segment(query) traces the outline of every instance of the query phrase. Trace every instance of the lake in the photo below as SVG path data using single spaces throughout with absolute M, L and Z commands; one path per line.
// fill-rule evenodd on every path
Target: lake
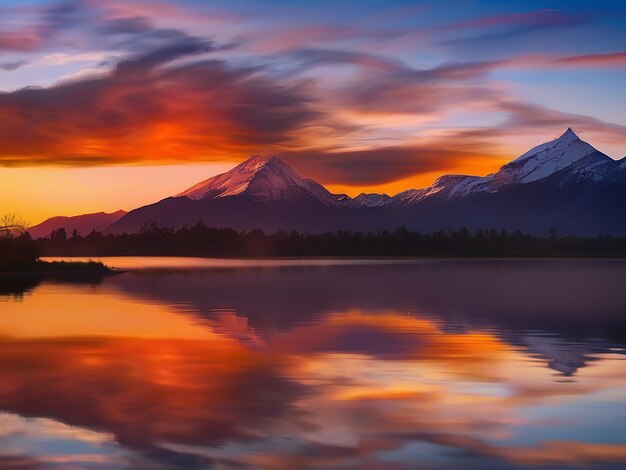
M 626 458 L 626 260 L 236 260 L 102 257 L 103 262 L 128 271 L 88 282 L 22 280 L 0 282 L 0 468 L 131 468 L 426 469 L 625 468 Z

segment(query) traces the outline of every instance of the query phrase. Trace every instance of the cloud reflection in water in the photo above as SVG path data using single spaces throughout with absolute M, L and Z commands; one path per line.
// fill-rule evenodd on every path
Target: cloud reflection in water
M 452 271 L 430 266 L 329 267 L 182 273 L 127 273 L 94 286 L 41 284 L 18 302 L 4 302 L 0 319 L 0 408 L 9 414 L 0 415 L 0 448 L 8 466 L 62 466 L 162 468 L 242 465 L 251 468 L 414 468 L 416 461 L 424 468 L 489 468 L 606 466 L 626 462 L 625 424 L 626 374 L 620 344 L 581 338 L 582 312 L 617 282 L 619 270 L 597 264 L 586 266 L 599 276 L 587 291 L 571 293 L 575 300 L 573 330 L 531 331 L 535 327 L 555 324 L 559 311 L 543 317 L 531 308 L 545 303 L 526 299 L 527 321 L 504 315 L 501 324 L 494 321 L 497 303 L 493 297 L 484 300 L 483 318 L 475 316 L 480 296 L 469 297 L 462 312 L 463 286 L 474 289 L 482 283 L 528 279 L 521 291 L 552 275 L 553 282 L 566 282 L 582 274 L 576 266 L 500 266 L 499 271 L 469 264 Z M 606 310 L 591 321 L 597 326 L 621 321 Z M 452 298 L 429 286 L 446 281 Z M 626 306 L 620 293 L 610 300 L 615 309 Z M 112 326 L 101 334 L 94 333 L 104 317 Z M 439 303 L 440 311 L 425 308 Z M 520 306 L 499 304 L 514 310 Z

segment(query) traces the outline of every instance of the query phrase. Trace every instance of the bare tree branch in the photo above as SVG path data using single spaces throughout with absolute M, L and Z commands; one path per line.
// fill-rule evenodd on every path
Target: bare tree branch
M 27 221 L 15 213 L 6 213 L 0 216 L 0 236 L 12 238 L 23 234 L 27 232 L 27 228 L 28 224 Z

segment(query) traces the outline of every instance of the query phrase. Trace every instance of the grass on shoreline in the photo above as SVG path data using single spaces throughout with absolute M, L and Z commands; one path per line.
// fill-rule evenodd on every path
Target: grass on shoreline
M 63 271 L 110 271 L 111 269 L 101 262 L 92 260 L 88 261 L 44 261 L 38 260 L 36 264 L 37 268 L 42 270 Z
M 99 275 L 117 272 L 99 261 L 44 261 L 38 260 L 33 263 L 25 265 L 0 268 L 0 274 L 5 275 L 20 275 L 24 274 L 33 275 Z

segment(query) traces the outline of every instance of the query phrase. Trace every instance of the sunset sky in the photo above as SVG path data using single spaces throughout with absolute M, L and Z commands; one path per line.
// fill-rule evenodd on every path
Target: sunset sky
M 135 208 L 181 191 L 194 183 L 223 171 L 253 154 L 279 154 L 299 171 L 338 192 L 384 191 L 392 194 L 410 187 L 424 187 L 442 173 L 486 174 L 538 143 L 555 138 L 570 126 L 584 139 L 613 158 L 626 156 L 626 4 L 621 1 L 433 1 L 175 0 L 3 0 L 0 4 L 0 212 L 18 212 L 34 224 L 50 216 Z

